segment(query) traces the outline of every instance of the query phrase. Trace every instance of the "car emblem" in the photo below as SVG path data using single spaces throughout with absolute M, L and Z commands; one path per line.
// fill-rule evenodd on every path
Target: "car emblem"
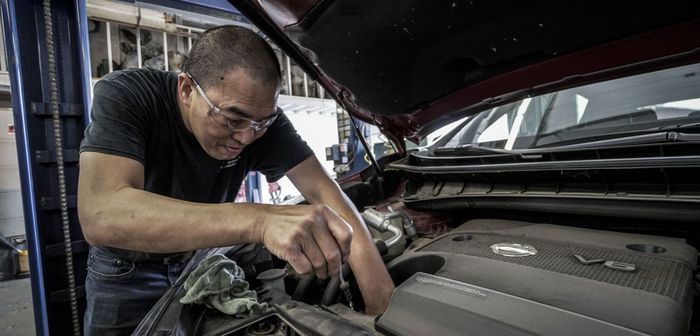
M 509 243 L 498 243 L 490 246 L 494 253 L 504 256 L 509 257 L 523 257 L 536 255 L 538 252 L 536 248 L 532 246 L 527 244 Z
M 636 265 L 612 260 L 598 259 L 587 259 L 583 256 L 574 253 L 574 257 L 580 264 L 588 266 L 598 264 L 603 264 L 603 267 L 614 270 L 625 272 L 635 272 L 637 269 Z

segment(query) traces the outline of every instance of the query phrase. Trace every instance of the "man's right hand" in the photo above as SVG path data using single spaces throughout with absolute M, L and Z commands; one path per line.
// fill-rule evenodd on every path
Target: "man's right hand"
M 334 211 L 325 205 L 295 205 L 291 206 L 270 206 L 262 216 L 262 223 L 259 235 L 261 241 L 273 254 L 289 263 L 298 274 L 305 274 L 313 272 L 322 279 L 336 275 L 339 271 L 342 262 L 346 261 L 349 256 L 353 230 L 351 226 Z

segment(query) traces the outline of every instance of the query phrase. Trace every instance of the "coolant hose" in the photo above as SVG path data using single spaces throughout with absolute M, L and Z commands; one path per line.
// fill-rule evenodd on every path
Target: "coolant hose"
M 312 272 L 311 274 L 304 275 L 295 289 L 295 290 L 292 297 L 294 301 L 302 301 L 303 298 L 308 290 L 309 286 L 314 282 L 315 276 Z
M 341 277 L 337 276 L 332 277 L 327 286 L 321 301 L 321 304 L 327 306 L 334 304 L 339 292 L 340 284 L 340 278 Z M 341 268 L 341 272 L 343 273 L 343 277 L 347 279 L 350 274 L 350 268 L 347 264 L 343 264 Z

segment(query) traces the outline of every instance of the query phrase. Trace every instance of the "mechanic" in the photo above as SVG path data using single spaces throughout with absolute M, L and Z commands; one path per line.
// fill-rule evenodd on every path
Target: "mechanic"
M 84 235 L 90 246 L 86 284 L 87 305 L 84 329 L 86 335 L 130 334 L 147 312 L 176 280 L 194 250 L 248 243 L 262 243 L 273 254 L 286 261 L 300 274 L 315 273 L 320 279 L 338 274 L 342 262 L 348 261 L 354 272 L 369 314 L 381 313 L 386 308 L 394 286 L 358 212 L 334 180 L 329 177 L 311 151 L 276 104 L 281 80 L 280 68 L 275 53 L 262 37 L 245 28 L 224 25 L 200 34 L 180 74 L 143 68 L 111 72 L 95 85 L 90 124 L 81 145 L 78 199 L 78 213 Z M 272 182 L 287 175 L 310 204 L 290 206 L 238 203 L 232 203 L 243 179 L 253 170 L 263 172 Z

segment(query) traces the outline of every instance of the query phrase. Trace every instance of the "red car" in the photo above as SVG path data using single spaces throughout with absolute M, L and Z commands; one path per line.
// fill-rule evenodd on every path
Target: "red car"
M 378 126 L 397 151 L 341 184 L 376 232 L 387 266 L 397 286 L 387 312 L 376 318 L 363 315 L 361 298 L 349 272 L 351 296 L 339 289 L 339 279 L 323 281 L 309 277 L 285 276 L 284 286 L 272 288 L 260 282 L 259 273 L 285 267 L 272 257 L 247 276 L 261 299 L 269 303 L 267 311 L 245 318 L 229 317 L 202 307 L 179 305 L 183 290 L 177 286 L 160 301 L 136 332 L 142 334 L 245 335 L 337 335 L 341 334 L 438 335 L 696 335 L 700 324 L 694 314 L 700 220 L 700 1 L 378 1 L 374 0 L 304 1 L 239 1 L 230 1 L 355 117 Z M 408 151 L 406 141 L 418 143 L 440 127 L 461 120 L 456 127 L 429 146 Z

